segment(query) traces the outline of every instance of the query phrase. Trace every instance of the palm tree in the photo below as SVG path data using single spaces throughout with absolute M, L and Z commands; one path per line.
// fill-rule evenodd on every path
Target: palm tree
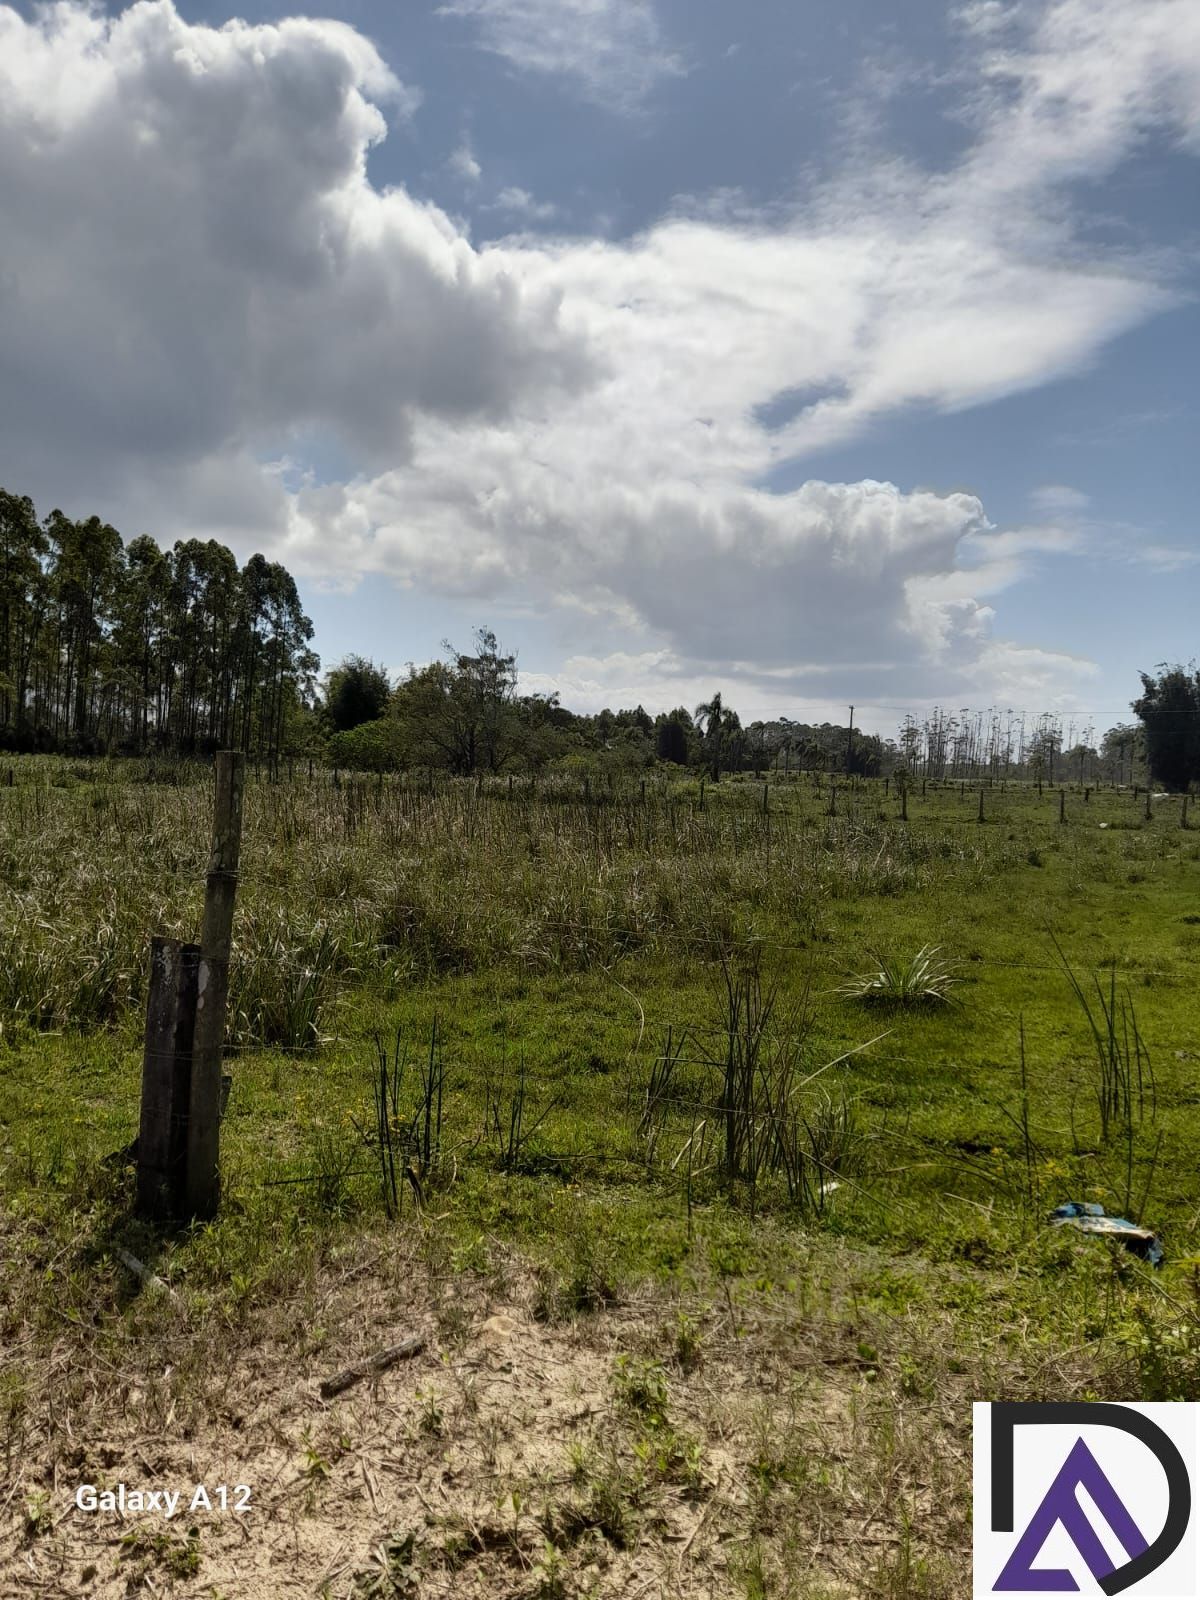
M 703 746 L 713 781 L 719 781 L 724 758 L 729 748 L 732 737 L 741 731 L 740 719 L 735 711 L 724 706 L 720 692 L 716 692 L 710 701 L 697 706 L 694 713 L 694 719 L 703 736 Z
M 723 707 L 722 696 L 718 690 L 709 702 L 700 704 L 696 707 L 693 715 L 698 731 L 705 736 L 716 726 L 720 726 L 723 715 Z

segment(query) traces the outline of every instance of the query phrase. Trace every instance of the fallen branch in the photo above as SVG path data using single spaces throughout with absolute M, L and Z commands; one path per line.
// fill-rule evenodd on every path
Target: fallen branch
M 342 1369 L 320 1383 L 321 1398 L 328 1399 L 334 1397 L 366 1377 L 378 1376 L 400 1361 L 417 1355 L 425 1348 L 426 1340 L 424 1336 L 414 1334 L 395 1345 Z

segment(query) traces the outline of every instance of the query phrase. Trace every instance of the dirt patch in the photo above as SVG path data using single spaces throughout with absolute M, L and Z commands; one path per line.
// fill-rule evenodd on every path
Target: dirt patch
M 966 1400 L 881 1357 L 857 1322 L 807 1311 L 785 1290 L 723 1298 L 697 1288 L 644 1288 L 597 1313 L 546 1322 L 544 1286 L 517 1261 L 489 1275 L 436 1278 L 422 1263 L 393 1252 L 331 1266 L 284 1316 L 223 1341 L 208 1331 L 198 1355 L 186 1301 L 164 1304 L 119 1360 L 76 1327 L 38 1361 L 38 1397 L 0 1505 L 0 1595 L 296 1597 L 494 1597 L 792 1596 L 823 1600 L 845 1595 L 952 1596 L 965 1584 Z M 318 1394 L 323 1377 L 414 1332 L 427 1336 L 422 1353 L 326 1402 Z M 78 1486 L 179 1493 L 178 1509 L 84 1511 L 73 1502 Z M 219 1486 L 249 1485 L 249 1510 L 220 1509 Z M 207 1486 L 213 1509 L 189 1505 L 197 1485 Z

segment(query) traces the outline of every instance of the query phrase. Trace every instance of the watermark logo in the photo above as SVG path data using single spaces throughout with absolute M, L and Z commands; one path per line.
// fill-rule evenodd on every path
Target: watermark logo
M 1143 1600 L 1198 1600 L 1196 1535 L 1192 1484 L 1196 1469 L 1196 1407 L 1190 1403 L 1156 1404 L 1063 1403 L 974 1405 L 974 1600 L 1056 1593 L 1127 1595 Z

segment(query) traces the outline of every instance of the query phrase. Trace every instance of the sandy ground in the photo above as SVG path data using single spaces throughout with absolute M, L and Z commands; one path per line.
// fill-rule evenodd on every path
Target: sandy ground
M 0 1495 L 0 1595 L 280 1597 L 604 1597 L 918 1595 L 952 1595 L 965 1584 L 963 1498 L 969 1487 L 966 1398 L 911 1401 L 879 1379 L 860 1329 L 825 1314 L 815 1320 L 779 1293 L 744 1304 L 650 1288 L 613 1307 L 564 1321 L 537 1320 L 533 1278 L 516 1267 L 499 1286 L 453 1277 L 436 1287 L 416 1262 L 364 1263 L 329 1273 L 292 1320 L 224 1352 L 219 1341 L 205 1345 L 205 1375 L 184 1381 L 170 1371 L 172 1314 L 186 1320 L 186 1307 L 166 1307 L 161 1335 L 106 1371 L 70 1337 L 44 1362 L 35 1423 Z M 415 1332 L 427 1338 L 421 1353 L 324 1401 L 319 1383 L 337 1369 Z M 78 1510 L 73 1495 L 80 1484 L 180 1493 L 179 1513 Z M 245 1513 L 186 1509 L 196 1485 L 251 1488 Z M 909 1527 L 949 1576 L 910 1568 Z M 84 1385 L 77 1363 L 92 1362 Z

